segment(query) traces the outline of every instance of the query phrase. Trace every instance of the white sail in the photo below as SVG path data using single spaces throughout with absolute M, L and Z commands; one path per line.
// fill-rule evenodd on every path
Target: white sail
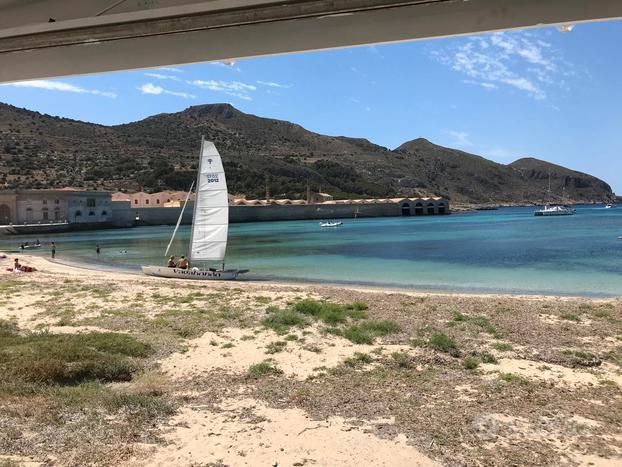
M 213 143 L 206 141 L 202 141 L 202 145 L 196 189 L 196 195 L 193 218 L 189 256 L 191 261 L 206 260 L 222 261 L 225 257 L 228 232 L 228 196 L 225 176 L 221 158 Z

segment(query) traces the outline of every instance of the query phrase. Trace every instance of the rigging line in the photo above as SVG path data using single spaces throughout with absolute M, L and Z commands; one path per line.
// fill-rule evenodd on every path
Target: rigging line
M 107 12 L 123 3 L 124 3 L 128 0 L 119 0 L 114 3 L 101 11 L 93 16 L 96 16 L 94 17 L 100 16 Z
M 164 256 L 167 257 L 169 251 L 181 222 L 185 208 L 195 183 L 195 181 L 193 181 L 187 195 L 185 200 L 176 225 L 170 241 L 168 245 Z

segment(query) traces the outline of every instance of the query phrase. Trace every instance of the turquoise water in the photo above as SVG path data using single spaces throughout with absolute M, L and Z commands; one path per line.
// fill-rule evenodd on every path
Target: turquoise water
M 278 279 L 359 284 L 424 290 L 603 296 L 622 295 L 622 239 L 622 208 L 605 209 L 601 206 L 578 206 L 576 216 L 541 218 L 533 217 L 533 208 L 513 208 L 437 217 L 414 217 L 359 219 L 344 219 L 343 227 L 321 229 L 316 221 L 290 221 L 231 225 L 227 266 L 252 269 L 246 277 L 253 280 Z M 136 269 L 142 264 L 162 264 L 164 252 L 173 228 L 169 226 L 40 235 L 41 242 L 57 242 L 57 259 Z M 171 252 L 177 256 L 187 251 L 189 229 L 181 227 Z M 20 242 L 34 239 L 30 237 L 5 237 L 0 242 L 0 250 L 16 249 Z M 98 242 L 103 249 L 98 259 L 94 248 Z M 49 255 L 48 249 L 35 253 Z

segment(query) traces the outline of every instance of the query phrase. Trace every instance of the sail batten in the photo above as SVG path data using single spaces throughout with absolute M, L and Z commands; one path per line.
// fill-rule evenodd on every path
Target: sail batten
M 202 140 L 201 154 L 197 179 L 196 192 L 189 256 L 192 261 L 222 261 L 226 253 L 228 230 L 228 217 L 229 211 L 227 187 L 224 170 L 221 158 L 213 143 Z

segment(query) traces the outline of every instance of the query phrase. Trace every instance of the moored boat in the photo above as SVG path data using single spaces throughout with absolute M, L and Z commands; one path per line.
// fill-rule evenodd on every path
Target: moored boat
M 217 261 L 222 263 L 220 268 L 206 267 L 196 267 L 188 268 L 157 266 L 141 266 L 144 274 L 162 277 L 201 280 L 230 280 L 237 279 L 239 275 L 248 272 L 248 269 L 225 269 L 225 258 L 228 234 L 229 210 L 227 187 L 224 170 L 221 158 L 213 143 L 206 141 L 202 138 L 201 151 L 196 187 L 196 193 L 191 231 L 190 250 L 189 257 L 190 261 Z M 166 258 L 179 226 L 194 183 L 193 183 L 187 195 L 171 239 L 164 255 Z

